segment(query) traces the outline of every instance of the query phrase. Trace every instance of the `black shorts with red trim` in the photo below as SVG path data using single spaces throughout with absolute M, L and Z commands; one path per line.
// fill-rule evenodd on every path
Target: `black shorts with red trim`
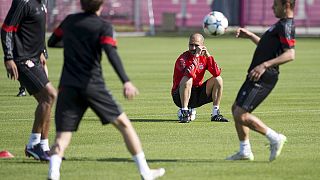
M 123 112 L 121 107 L 117 104 L 115 100 L 111 94 L 106 88 L 104 84 L 89 84 L 85 89 L 81 88 L 69 87 L 68 86 L 59 88 L 59 92 L 57 102 L 55 114 L 56 132 L 70 132 L 77 131 L 81 120 L 86 110 L 90 107 L 100 119 L 102 124 L 107 124 L 116 120 L 119 115 Z
M 26 59 L 15 62 L 17 66 L 19 75 L 18 79 L 23 86 L 26 87 L 27 90 L 30 95 L 35 94 L 39 92 L 46 86 L 49 81 L 43 66 L 40 62 L 40 58 L 29 58 L 31 59 Z
M 190 100 L 189 101 L 188 107 L 191 108 L 196 108 L 211 102 L 213 101 L 212 96 L 207 96 L 206 91 L 206 87 L 207 81 L 205 81 L 201 86 L 197 87 L 192 87 Z M 179 88 L 178 88 L 173 92 L 172 96 L 173 100 L 176 105 L 177 106 L 181 108 L 182 107 L 181 102 L 179 90 Z
M 258 107 L 258 105 L 266 99 L 266 98 L 271 92 L 275 86 L 278 80 L 278 72 L 274 73 L 267 70 L 260 79 L 260 80 L 256 82 L 252 81 L 247 77 L 245 81 L 241 87 L 238 93 L 235 101 L 236 105 L 251 113 L 254 109 Z

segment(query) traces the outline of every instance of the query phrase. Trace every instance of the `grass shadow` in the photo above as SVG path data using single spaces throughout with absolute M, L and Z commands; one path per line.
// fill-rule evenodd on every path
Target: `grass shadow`
M 229 161 L 222 159 L 148 159 L 146 160 L 150 163 L 235 163 L 239 164 L 248 163 L 269 163 L 269 161 Z M 120 162 L 131 163 L 135 162 L 131 159 L 129 158 L 98 158 L 98 159 L 86 157 L 82 157 L 80 158 L 68 158 L 67 161 L 89 161 L 108 162 Z
M 130 121 L 133 122 L 168 122 L 177 123 L 177 120 L 169 119 L 137 119 L 133 118 L 132 120 L 130 117 Z

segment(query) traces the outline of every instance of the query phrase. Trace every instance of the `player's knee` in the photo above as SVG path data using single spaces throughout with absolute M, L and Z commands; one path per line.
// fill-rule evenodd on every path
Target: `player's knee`
M 223 85 L 223 80 L 221 76 L 218 76 L 214 78 L 215 85 L 218 87 L 222 87 Z
M 127 114 L 122 113 L 116 120 L 113 124 L 119 129 L 123 129 L 127 128 L 131 126 L 131 122 L 130 121 L 126 115 Z
M 234 104 L 232 107 L 232 113 L 235 121 L 236 121 L 240 123 L 245 123 L 246 119 L 247 113 L 244 112 L 241 108 Z
M 51 105 L 53 104 L 57 97 L 57 93 L 55 89 L 53 87 L 49 87 L 48 89 L 47 87 L 46 97 L 45 99 L 46 103 L 47 103 Z
M 55 89 L 51 89 L 53 90 L 49 91 L 48 95 L 50 103 L 50 104 L 54 104 L 52 103 L 56 100 L 57 96 L 57 93 Z
M 191 90 L 193 83 L 193 78 L 191 78 L 184 76 L 180 82 L 180 87 L 186 88 L 190 88 Z

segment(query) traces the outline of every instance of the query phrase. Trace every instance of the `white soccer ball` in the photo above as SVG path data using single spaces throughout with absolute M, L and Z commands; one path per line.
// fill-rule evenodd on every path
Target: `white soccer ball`
M 203 29 L 206 34 L 215 36 L 224 34 L 225 33 L 228 26 L 228 20 L 224 15 L 223 13 L 217 11 L 213 11 L 206 15 L 203 20 Z

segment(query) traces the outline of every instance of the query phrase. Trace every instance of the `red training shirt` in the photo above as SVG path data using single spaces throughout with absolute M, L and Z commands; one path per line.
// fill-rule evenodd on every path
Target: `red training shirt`
M 175 63 L 174 69 L 173 80 L 173 84 L 171 92 L 172 94 L 179 86 L 179 84 L 184 75 L 190 78 L 193 78 L 193 86 L 197 87 L 202 85 L 205 73 L 206 69 L 207 70 L 215 77 L 219 76 L 221 73 L 221 69 L 220 69 L 212 56 L 208 57 L 208 58 L 204 56 L 195 57 L 189 50 L 185 52 L 179 56 Z

